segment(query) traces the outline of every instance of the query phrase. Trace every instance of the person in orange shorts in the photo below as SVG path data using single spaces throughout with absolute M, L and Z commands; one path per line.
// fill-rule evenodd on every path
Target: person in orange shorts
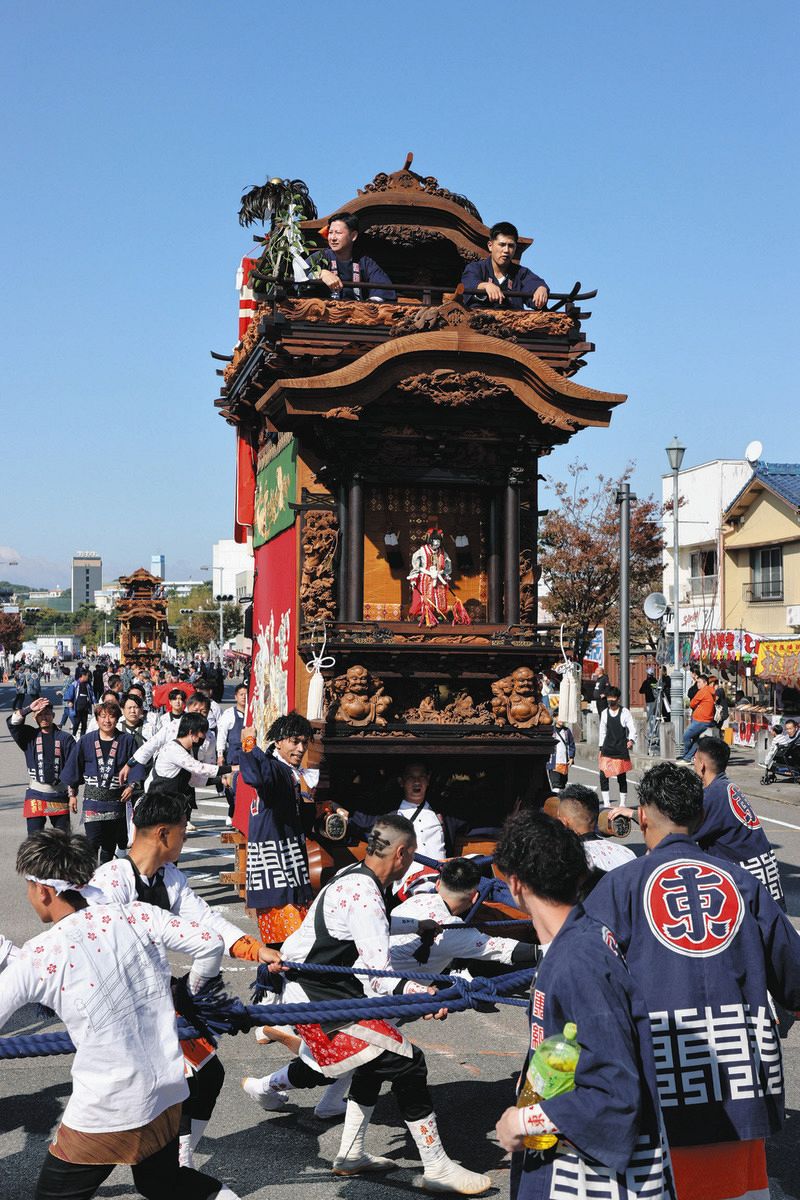
M 315 814 L 314 799 L 306 789 L 300 767 L 314 732 L 310 722 L 298 713 L 293 712 L 277 719 L 269 729 L 267 750 L 263 752 L 256 744 L 249 750 L 244 749 L 254 738 L 253 728 L 243 728 L 239 764 L 241 779 L 256 790 L 249 813 L 246 870 L 246 904 L 255 911 L 262 940 L 266 945 L 279 945 L 300 927 L 313 899 L 306 846 L 306 835 L 310 830 Z

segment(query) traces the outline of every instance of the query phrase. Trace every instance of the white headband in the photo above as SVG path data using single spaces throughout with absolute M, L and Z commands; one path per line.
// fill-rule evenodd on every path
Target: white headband
M 53 879 L 44 879 L 28 874 L 25 879 L 43 886 L 50 887 L 59 895 L 68 890 L 77 892 L 87 900 L 91 902 L 94 897 L 103 898 L 104 894 L 102 890 L 90 884 L 78 885 L 68 881 Z

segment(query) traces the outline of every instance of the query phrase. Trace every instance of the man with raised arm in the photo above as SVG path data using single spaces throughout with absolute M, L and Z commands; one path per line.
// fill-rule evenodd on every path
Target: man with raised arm
M 769 995 L 792 1012 L 800 1006 L 800 936 L 760 881 L 733 862 L 724 862 L 698 847 L 694 835 L 703 817 L 703 788 L 700 778 L 690 769 L 663 761 L 646 772 L 639 785 L 639 823 L 649 854 L 602 878 L 584 903 L 587 913 L 612 930 L 647 1006 L 653 1038 L 658 1084 L 679 1196 L 686 1194 L 701 1200 L 725 1200 L 768 1191 L 764 1139 L 781 1128 L 784 1118 L 784 1086 L 778 1030 Z
M 28 776 L 28 783 L 25 794 L 23 812 L 27 822 L 27 831 L 29 835 L 44 828 L 48 817 L 53 827 L 70 830 L 70 801 L 67 786 L 62 776 L 71 770 L 78 750 L 73 735 L 56 728 L 52 703 L 43 696 L 32 702 L 29 708 L 15 709 L 7 719 L 7 727 L 12 738 L 24 753 Z M 34 717 L 36 728 L 26 724 L 26 718 L 29 713 Z
M 90 1200 L 119 1163 L 131 1165 L 136 1189 L 151 1200 L 238 1200 L 234 1192 L 208 1175 L 179 1165 L 177 1140 L 182 1103 L 188 1093 L 172 1001 L 167 950 L 190 954 L 194 960 L 187 984 L 194 993 L 219 972 L 224 942 L 219 934 L 138 902 L 123 906 L 91 905 L 83 893 L 96 866 L 95 852 L 84 837 L 48 829 L 32 835 L 18 850 L 16 869 L 26 879 L 28 901 L 47 930 L 29 940 L 0 976 L 0 1029 L 21 1006 L 37 1002 L 52 1008 L 63 1022 L 76 1049 L 72 1070 L 73 1090 L 42 1167 L 34 1200 Z
M 543 279 L 525 267 L 514 263 L 519 235 L 515 226 L 509 222 L 501 221 L 492 226 L 488 242 L 489 258 L 469 263 L 463 271 L 461 282 L 465 290 L 464 303 L 469 307 L 476 306 L 521 310 L 526 306 L 541 309 L 546 305 L 550 290 Z M 522 292 L 523 296 L 509 296 L 508 292 Z
M 492 1181 L 488 1176 L 472 1172 L 447 1157 L 442 1145 L 426 1080 L 427 1072 L 424 1055 L 393 1025 L 376 1018 L 337 1021 L 333 1027 L 312 1023 L 296 1026 L 302 1042 L 300 1054 L 289 1065 L 261 1079 L 245 1078 L 243 1089 L 268 1111 L 284 1108 L 290 1090 L 318 1087 L 354 1069 L 340 1147 L 332 1173 L 345 1176 L 392 1169 L 392 1160 L 371 1155 L 365 1151 L 365 1137 L 383 1081 L 389 1081 L 403 1118 L 423 1160 L 425 1190 L 476 1195 L 488 1190 Z M 291 974 L 283 996 L 286 1002 L 337 1000 L 349 1005 L 371 996 L 434 991 L 413 982 L 381 975 L 391 969 L 386 890 L 406 873 L 417 847 L 413 826 L 402 816 L 392 813 L 377 820 L 370 834 L 364 861 L 345 868 L 321 890 L 299 930 L 284 943 L 283 956 L 286 961 L 365 968 L 365 975 Z

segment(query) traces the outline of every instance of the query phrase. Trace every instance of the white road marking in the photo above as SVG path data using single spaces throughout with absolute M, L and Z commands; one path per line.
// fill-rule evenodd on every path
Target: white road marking
M 203 807 L 224 809 L 226 812 L 228 808 L 228 802 L 224 800 L 218 800 L 202 799 L 202 798 L 198 800 L 198 804 Z
M 756 814 L 760 817 L 760 820 L 768 822 L 791 829 L 800 831 L 800 826 L 798 825 L 785 822 L 772 818 L 767 817 L 760 814 Z

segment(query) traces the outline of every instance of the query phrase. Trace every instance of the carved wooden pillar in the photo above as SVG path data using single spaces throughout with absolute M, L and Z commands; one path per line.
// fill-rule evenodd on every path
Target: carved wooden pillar
M 347 507 L 348 511 L 347 540 L 347 622 L 360 622 L 363 618 L 364 564 L 364 491 L 362 478 L 357 474 L 352 476 L 348 484 Z
M 532 534 L 530 550 L 531 556 L 533 611 L 531 624 L 538 624 L 538 548 L 539 526 L 539 474 L 534 471 L 531 486 L 530 499 L 532 520 L 531 525 Z
M 504 618 L 507 625 L 519 624 L 520 615 L 520 591 L 519 568 L 520 536 L 520 503 L 519 488 L 516 483 L 509 481 L 505 486 L 504 502 Z
M 346 622 L 348 618 L 348 560 L 347 556 L 348 536 L 348 491 L 346 483 L 340 483 L 337 488 L 337 510 L 339 533 L 339 540 L 336 564 L 336 571 L 337 621 Z
M 487 619 L 490 624 L 499 624 L 502 619 L 502 587 L 500 533 L 500 497 L 496 488 L 490 495 L 489 503 L 487 541 L 487 588 L 488 594 Z

